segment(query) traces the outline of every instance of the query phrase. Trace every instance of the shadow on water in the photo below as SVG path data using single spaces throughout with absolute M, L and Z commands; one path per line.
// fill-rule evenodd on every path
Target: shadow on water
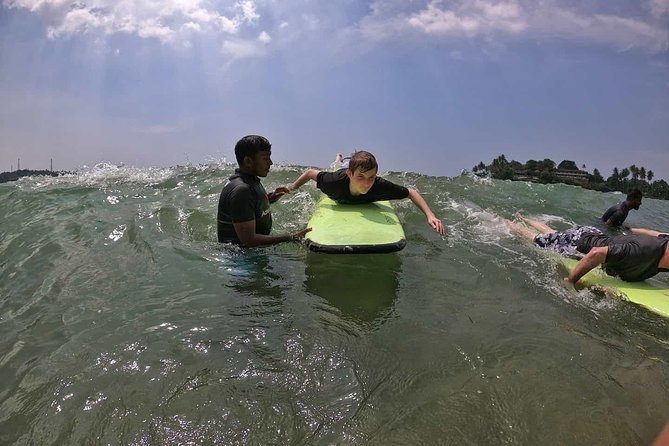
M 401 270 L 401 257 L 397 254 L 338 255 L 311 253 L 306 256 L 306 276 L 304 285 L 307 292 L 325 300 L 328 305 L 339 310 L 344 317 L 359 322 L 381 324 L 391 316 L 399 287 L 399 274 Z

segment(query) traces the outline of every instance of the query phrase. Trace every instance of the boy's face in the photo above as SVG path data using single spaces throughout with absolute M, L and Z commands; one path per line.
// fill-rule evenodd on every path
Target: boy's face
M 354 173 L 349 169 L 347 169 L 346 173 L 350 180 L 350 190 L 353 195 L 363 195 L 367 193 L 373 185 L 375 181 L 377 173 L 377 170 L 375 169 L 363 172 L 358 168 Z

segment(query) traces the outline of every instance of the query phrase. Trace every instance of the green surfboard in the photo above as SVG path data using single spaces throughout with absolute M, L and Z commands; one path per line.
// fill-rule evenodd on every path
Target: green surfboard
M 640 282 L 626 282 L 614 277 L 608 275 L 600 268 L 596 268 L 581 278 L 579 282 L 589 287 L 602 287 L 613 290 L 614 294 L 625 300 L 638 304 L 662 316 L 669 318 L 669 288 L 661 282 L 651 279 Z M 570 272 L 577 263 L 577 260 L 562 258 L 561 262 Z
M 386 253 L 398 251 L 404 248 L 406 243 L 405 236 L 402 226 L 390 202 L 385 201 L 363 204 L 339 204 L 323 194 L 308 224 L 312 231 L 306 234 L 305 239 L 307 246 L 313 251 L 329 253 Z

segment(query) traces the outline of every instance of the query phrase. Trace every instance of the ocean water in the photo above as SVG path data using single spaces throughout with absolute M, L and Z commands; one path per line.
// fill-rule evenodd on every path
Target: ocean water
M 499 219 L 520 210 L 562 230 L 573 223 L 593 224 L 605 209 L 624 197 L 567 186 L 484 180 L 464 175 L 451 178 L 392 172 L 383 176 L 419 190 L 447 227 L 447 237 L 437 236 L 409 200 L 395 203 L 407 236 L 407 248 L 396 254 L 336 256 L 312 253 L 297 243 L 245 250 L 216 243 L 215 213 L 220 190 L 234 167 L 213 163 L 208 166 L 142 169 L 101 165 L 59 178 L 27 178 L 0 186 L 0 444 L 32 445 L 65 444 L 281 444 L 626 445 L 649 444 L 669 417 L 669 321 L 632 304 L 585 290 L 564 288 L 555 261 L 508 232 Z M 319 194 L 310 184 L 273 205 L 274 232 L 295 231 L 305 226 Z M 669 231 L 669 202 L 648 199 L 627 220 L 632 225 Z M 269 191 L 296 178 L 302 168 L 276 166 L 263 182 Z

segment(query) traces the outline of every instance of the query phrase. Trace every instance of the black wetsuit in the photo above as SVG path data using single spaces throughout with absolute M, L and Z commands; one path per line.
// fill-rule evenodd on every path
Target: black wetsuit
M 340 203 L 353 204 L 370 203 L 370 202 L 386 200 L 403 199 L 409 197 L 409 190 L 405 187 L 401 186 L 379 177 L 376 177 L 374 184 L 366 194 L 354 195 L 350 194 L 350 180 L 346 174 L 346 169 L 341 169 L 335 172 L 320 172 L 317 177 L 317 188 L 334 200 Z
M 272 216 L 270 210 L 270 202 L 267 194 L 258 177 L 240 172 L 238 168 L 235 175 L 231 176 L 221 192 L 218 208 L 217 222 L 218 242 L 225 242 L 240 243 L 232 223 L 246 222 L 255 219 L 256 225 L 255 232 L 258 234 L 269 235 L 272 227 Z
M 652 236 L 646 235 L 623 235 L 610 237 L 604 234 L 590 233 L 582 236 L 579 241 L 577 247 L 578 251 L 587 254 L 592 247 L 608 246 L 608 252 L 603 267 L 608 275 L 618 276 L 623 280 L 632 282 L 644 280 L 668 269 L 657 268 L 659 263 L 665 252 L 669 239 L 669 235 Z
M 613 226 L 621 226 L 627 217 L 629 212 L 630 208 L 627 207 L 626 202 L 622 202 L 609 208 L 602 217 L 602 221 L 605 223 L 610 220 Z

